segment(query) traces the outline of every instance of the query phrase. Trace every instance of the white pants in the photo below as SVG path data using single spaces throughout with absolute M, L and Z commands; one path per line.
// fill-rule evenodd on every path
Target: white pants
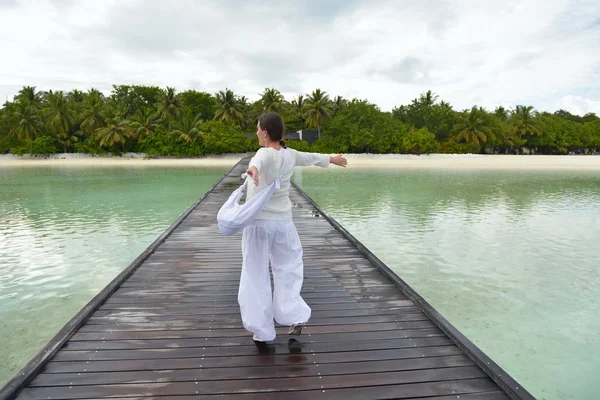
M 274 339 L 276 335 L 273 318 L 281 325 L 290 325 L 307 322 L 311 315 L 311 310 L 300 295 L 303 282 L 303 250 L 293 221 L 256 220 L 244 229 L 242 240 L 243 263 L 238 296 L 242 319 L 245 329 L 255 334 L 260 341 L 269 341 Z M 269 261 L 271 261 L 274 285 L 274 292 L 272 295 L 269 267 Z

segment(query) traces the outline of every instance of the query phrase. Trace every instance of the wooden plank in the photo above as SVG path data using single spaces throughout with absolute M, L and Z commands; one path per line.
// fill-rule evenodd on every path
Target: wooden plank
M 120 360 L 82 360 L 76 361 L 54 360 L 46 365 L 45 373 L 76 373 L 122 371 L 161 370 L 167 369 L 171 370 L 195 368 L 220 368 L 246 366 L 289 365 L 308 365 L 317 363 L 324 366 L 328 364 L 348 362 L 394 360 L 411 358 L 436 357 L 458 355 L 462 354 L 456 346 L 446 344 L 445 346 L 418 347 L 411 347 L 392 349 L 343 351 L 339 352 L 306 352 L 291 354 L 284 343 L 273 345 L 274 353 L 266 356 L 250 346 L 223 347 L 207 348 L 207 354 L 203 357 L 169 358 L 155 358 L 144 360 L 137 359 L 124 361 Z
M 474 380 L 470 380 L 468 386 L 464 385 L 466 381 L 460 381 L 460 385 L 455 385 L 454 394 L 446 396 L 405 397 L 401 394 L 407 387 L 406 385 L 390 386 L 381 386 L 370 388 L 348 389 L 338 389 L 323 391 L 304 391 L 290 392 L 290 398 L 295 400 L 298 399 L 358 399 L 362 400 L 374 398 L 381 399 L 434 400 L 509 400 L 508 396 L 500 391 L 479 391 L 483 389 L 473 384 Z M 276 399 L 282 394 L 272 393 L 264 393 L 258 394 L 250 393 L 246 394 L 203 396 L 204 395 L 184 396 L 140 397 L 132 397 L 122 398 L 116 397 L 110 399 L 114 400 L 176 400 L 229 399 L 238 400 Z M 416 384 L 409 387 L 413 390 L 423 384 Z M 444 383 L 433 382 L 431 386 L 443 385 Z M 472 392 L 466 392 L 465 390 L 473 390 L 474 387 L 478 387 Z M 492 385 L 491 380 L 484 384 Z M 397 395 L 395 396 L 391 395 L 394 391 Z M 100 400 L 98 399 L 88 399 L 91 400 Z
M 97 397 L 161 395 L 169 396 L 203 394 L 221 394 L 254 392 L 258 393 L 269 392 L 328 389 L 429 382 L 466 380 L 486 377 L 481 369 L 471 366 L 465 367 L 456 367 L 410 371 L 400 371 L 343 375 L 256 379 L 217 381 L 162 383 L 153 383 L 102 385 L 70 386 L 66 389 L 62 387 L 32 387 L 24 390 L 23 398 L 36 399 L 83 399 Z
M 170 319 L 189 318 L 207 318 L 210 320 L 219 320 L 230 321 L 234 319 L 240 320 L 240 315 L 239 310 L 230 310 L 226 312 L 214 315 L 210 312 L 193 310 L 183 311 L 164 311 L 165 309 L 157 310 L 99 310 L 94 313 L 93 318 L 130 318 L 150 317 Z M 399 307 L 367 309 L 345 310 L 327 310 L 317 311 L 313 310 L 310 322 L 313 325 L 318 318 L 340 318 L 366 316 L 394 315 L 418 314 L 422 312 L 415 306 L 408 306 L 406 307 Z
M 414 303 L 408 300 L 398 300 L 396 301 L 375 301 L 356 303 L 357 302 L 330 304 L 311 304 L 310 306 L 313 311 L 333 310 L 372 309 L 382 309 L 406 306 L 414 306 Z M 190 307 L 186 305 L 171 304 L 139 305 L 133 306 L 129 304 L 121 305 L 105 305 L 99 306 L 99 310 L 167 310 L 167 312 L 186 311 L 190 311 Z M 212 304 L 207 305 L 203 304 L 195 304 L 193 312 L 200 312 L 204 311 L 213 314 L 227 311 L 239 314 L 239 309 L 232 308 L 229 306 L 216 306 Z
M 232 380 L 241 379 L 286 378 L 356 374 L 431 369 L 470 366 L 474 363 L 464 355 L 450 356 L 395 360 L 361 361 L 349 363 L 340 363 L 323 368 L 321 364 L 309 364 L 301 368 L 296 364 L 290 364 L 283 366 L 265 366 L 218 368 L 198 368 L 178 370 L 165 370 L 120 372 L 45 374 L 41 374 L 31 383 L 31 387 L 60 386 L 102 385 L 116 385 L 122 383 L 141 383 L 203 381 Z
M 173 323 L 166 322 L 162 324 L 141 324 L 127 323 L 112 325 L 91 325 L 87 324 L 78 331 L 81 333 L 92 333 L 109 334 L 124 332 L 153 332 L 162 331 L 185 332 L 189 333 L 191 332 L 198 337 L 238 337 L 249 336 L 247 331 L 239 326 L 223 327 L 217 322 L 214 327 L 210 325 L 198 324 L 184 322 L 180 323 L 173 322 Z M 312 334 L 323 334 L 349 332 L 373 332 L 381 330 L 411 330 L 433 328 L 435 325 L 429 320 L 415 321 L 387 322 L 367 324 L 343 324 L 319 326 L 307 325 L 302 331 L 308 336 Z M 284 332 L 286 328 L 279 328 L 280 332 Z
M 401 399 L 414 400 L 418 399 L 461 400 L 505 400 L 509 397 L 502 397 L 497 395 L 498 391 L 493 390 L 498 387 L 489 379 L 473 379 L 450 382 L 446 381 L 425 383 L 394 385 L 387 385 L 347 389 L 335 389 L 285 392 L 285 400 L 302 400 L 306 399 L 335 400 L 341 399 L 348 400 L 383 399 Z M 112 400 L 206 400 L 222 399 L 247 400 L 280 400 L 283 393 L 275 392 L 258 394 L 254 393 L 211 395 L 144 397 L 113 397 Z M 451 391 L 451 395 L 442 395 Z
M 486 378 L 444 381 L 410 384 L 390 385 L 337 389 L 322 389 L 285 392 L 285 400 L 302 400 L 306 399 L 335 400 L 341 399 L 348 400 L 383 399 L 431 398 L 433 396 L 447 395 L 452 392 L 451 397 L 461 396 L 472 393 L 488 393 L 497 387 L 490 379 Z M 168 400 L 201 400 L 228 399 L 277 400 L 281 399 L 282 393 L 278 392 L 264 392 L 259 394 L 253 393 L 243 393 L 216 395 L 206 395 L 194 394 L 185 396 L 165 396 L 155 397 L 149 393 L 143 396 L 129 396 L 121 399 Z M 43 400 L 44 398 L 34 397 L 31 393 L 25 392 L 22 399 L 38 399 Z M 111 399 L 119 399 L 119 396 L 112 396 Z
M 95 340 L 99 341 L 108 340 L 133 339 L 167 339 L 190 338 L 203 338 L 208 341 L 211 338 L 234 338 L 245 337 L 250 338 L 248 332 L 244 335 L 239 332 L 234 332 L 224 336 L 215 336 L 205 330 L 176 330 L 154 331 L 145 331 L 106 332 L 79 332 L 73 336 L 71 340 L 76 341 L 86 340 L 84 341 Z M 372 339 L 385 338 L 398 338 L 429 337 L 442 335 L 441 331 L 437 328 L 424 328 L 411 330 L 407 329 L 373 330 L 365 330 L 361 331 L 356 329 L 351 332 L 332 332 L 320 334 L 312 334 L 307 332 L 305 336 L 313 340 L 322 336 L 327 336 L 331 340 L 337 340 L 341 337 L 353 337 L 352 334 L 356 334 L 357 337 L 361 337 L 359 334 L 368 333 Z M 288 328 L 275 328 L 279 336 L 285 336 Z
M 248 345 L 243 348 L 234 348 L 224 349 L 225 346 L 217 347 L 206 346 L 202 347 L 197 347 L 181 348 L 157 348 L 125 350 L 81 350 L 74 351 L 70 349 L 65 349 L 55 356 L 54 361 L 83 361 L 106 360 L 143 360 L 165 358 L 194 358 L 214 356 L 226 356 L 250 354 L 257 354 L 259 351 L 255 348 L 248 348 Z M 411 347 L 410 344 L 413 343 L 412 348 L 418 348 L 415 341 L 410 340 L 396 345 L 385 343 L 369 346 L 367 341 L 362 343 L 358 342 L 347 343 L 342 347 L 341 351 L 361 351 L 382 346 L 401 347 Z M 324 352 L 330 352 L 337 347 L 320 345 L 304 340 L 301 344 L 302 348 L 311 353 L 315 353 L 319 349 Z M 287 355 L 290 353 L 289 349 L 283 349 Z
M 163 316 L 145 317 L 124 316 L 114 317 L 91 317 L 88 321 L 87 325 L 93 325 L 114 326 L 117 324 L 141 324 L 154 327 L 163 328 L 167 326 L 174 327 L 184 327 L 189 328 L 191 323 L 206 326 L 218 324 L 219 329 L 226 329 L 239 328 L 243 322 L 239 316 L 234 318 L 225 318 L 219 315 L 214 317 L 200 316 L 181 316 L 161 315 Z M 414 315 L 406 313 L 399 315 L 359 316 L 339 318 L 311 318 L 310 322 L 310 326 L 334 325 L 349 324 L 365 324 L 389 322 L 410 321 L 425 321 L 429 319 L 422 313 L 415 311 Z
M 254 352 L 255 348 L 254 344 L 250 344 L 248 338 L 212 338 L 208 340 L 197 338 L 187 339 L 159 339 L 84 341 L 72 341 L 65 346 L 63 350 L 86 350 L 90 351 L 103 350 L 148 349 L 163 349 L 197 347 L 201 348 L 214 347 L 223 348 L 227 347 L 244 346 L 249 348 L 236 350 L 235 355 L 239 355 L 239 351 Z M 313 335 L 309 339 L 299 338 L 301 344 L 306 343 L 306 349 L 311 352 L 357 351 L 377 349 L 412 348 L 451 345 L 452 341 L 442 336 L 435 336 L 419 338 L 401 338 L 370 340 L 368 335 L 363 335 L 363 339 L 357 338 L 353 340 L 331 341 L 325 340 L 331 335 Z M 274 343 L 280 343 L 278 338 Z M 232 352 L 227 355 L 234 355 Z M 289 350 L 285 347 L 284 351 Z
M 163 288 L 156 290 L 149 289 L 129 291 L 120 291 L 114 294 L 112 298 L 128 301 L 145 297 L 165 299 L 165 300 L 186 298 L 196 302 L 201 302 L 215 300 L 219 301 L 236 300 L 238 295 L 237 289 L 235 290 L 215 288 L 213 291 L 187 291 L 168 290 Z M 380 289 L 374 288 L 361 288 L 359 289 L 351 289 L 319 292 L 315 291 L 302 293 L 303 298 L 309 303 L 314 299 L 337 298 L 345 298 L 349 295 L 352 297 L 375 296 L 387 298 L 396 298 L 401 296 L 396 296 L 397 289 L 384 288 Z

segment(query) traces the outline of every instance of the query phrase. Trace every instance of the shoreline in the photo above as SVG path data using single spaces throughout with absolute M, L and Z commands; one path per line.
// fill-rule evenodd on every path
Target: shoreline
M 23 157 L 8 154 L 0 155 L 0 167 L 23 166 L 162 166 L 166 167 L 173 166 L 188 166 L 192 167 L 215 166 L 232 166 L 242 158 L 245 154 L 228 154 L 191 158 L 160 157 L 148 156 L 144 154 L 130 153 L 119 156 L 101 155 L 103 156 L 75 153 L 63 153 L 46 156 L 34 156 L 24 155 Z
M 444 168 L 479 169 L 577 169 L 600 170 L 600 155 L 490 155 L 468 154 L 443 154 L 421 155 L 387 154 L 382 155 L 372 154 L 344 154 L 348 160 L 348 168 Z M 143 154 L 130 153 L 120 157 L 112 156 L 96 156 L 74 153 L 58 154 L 46 157 L 36 157 L 8 155 L 0 155 L 0 167 L 31 166 L 149 166 L 176 167 L 231 167 L 240 160 L 245 154 L 230 154 L 191 158 L 159 157 L 149 157 Z

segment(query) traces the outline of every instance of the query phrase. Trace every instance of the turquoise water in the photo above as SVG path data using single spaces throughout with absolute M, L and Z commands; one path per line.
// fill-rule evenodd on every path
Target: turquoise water
M 296 171 L 294 179 L 327 213 L 334 217 L 428 301 L 471 340 L 521 383 L 538 399 L 600 399 L 600 235 L 600 171 L 508 171 L 355 169 L 322 171 L 315 169 Z
M 419 170 L 298 168 L 294 179 L 318 202 L 472 340 L 539 399 L 594 399 L 600 391 L 600 300 L 600 172 Z M 0 382 L 6 381 L 46 343 L 60 328 L 230 168 L 88 167 L 0 167 L 0 339 Z
M 86 167 L 29 167 L 24 168 L 14 167 L 0 168 L 0 322 L 0 385 L 10 378 L 86 304 L 212 186 L 230 168 Z

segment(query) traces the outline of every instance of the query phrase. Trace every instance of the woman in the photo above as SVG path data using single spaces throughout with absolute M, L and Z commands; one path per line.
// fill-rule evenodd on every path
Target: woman
M 311 310 L 300 295 L 303 281 L 303 254 L 301 244 L 292 217 L 292 206 L 289 196 L 290 181 L 294 166 L 303 166 L 316 165 L 327 168 L 330 163 L 345 167 L 348 161 L 341 155 L 331 156 L 313 153 L 307 153 L 285 148 L 283 140 L 284 122 L 278 113 L 268 113 L 259 118 L 256 133 L 261 147 L 250 161 L 247 175 L 253 179 L 255 185 L 249 184 L 247 190 L 248 199 L 272 183 L 286 166 L 280 181 L 280 188 L 276 190 L 255 221 L 244 229 L 242 243 L 243 263 L 238 296 L 242 319 L 245 328 L 254 334 L 253 339 L 258 346 L 276 338 L 274 319 L 280 324 L 289 326 L 289 334 L 300 335 L 302 326 L 310 319 Z M 271 293 L 271 283 L 269 271 L 269 260 L 273 271 L 274 293 Z M 287 156 L 288 162 L 284 167 L 284 160 Z

